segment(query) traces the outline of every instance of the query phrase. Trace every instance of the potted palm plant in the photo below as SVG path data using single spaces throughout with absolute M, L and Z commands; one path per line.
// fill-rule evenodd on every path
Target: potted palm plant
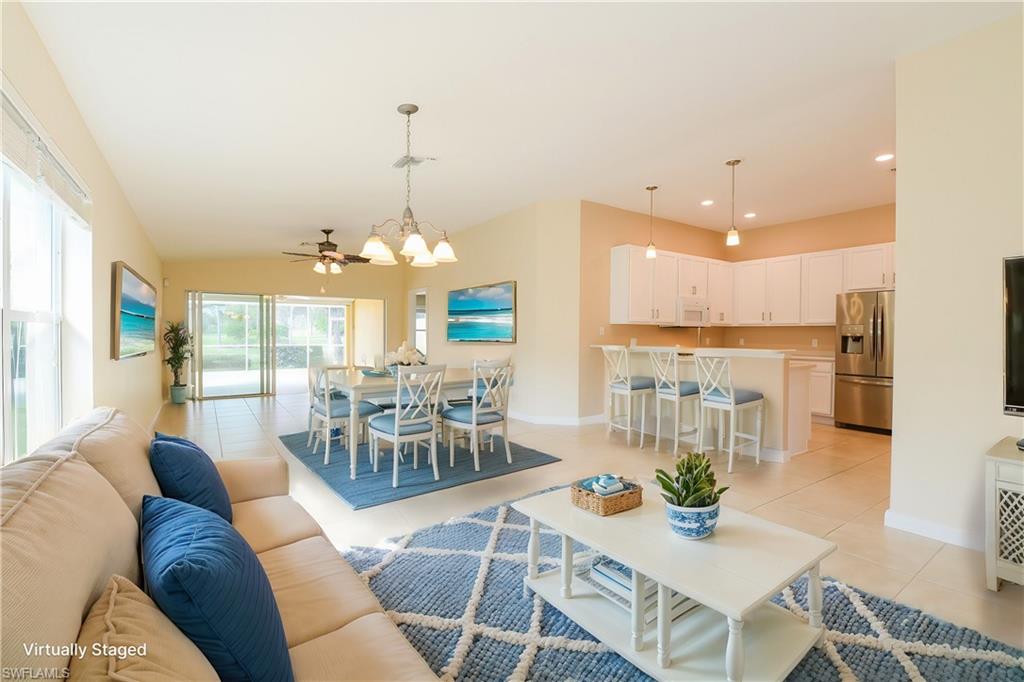
M 177 404 L 182 404 L 186 402 L 187 385 L 181 381 L 181 373 L 186 362 L 191 358 L 193 349 L 193 339 L 183 323 L 177 322 L 167 322 L 163 336 L 163 340 L 167 353 L 164 361 L 173 372 L 173 382 L 170 387 L 171 401 Z
M 661 469 L 656 469 L 656 478 L 661 487 L 661 493 L 666 502 L 666 514 L 671 528 L 676 534 L 688 539 L 698 539 L 706 537 L 714 531 L 718 519 L 720 497 L 729 487 L 715 488 L 716 480 L 709 458 L 702 453 L 690 453 L 677 461 L 674 476 Z

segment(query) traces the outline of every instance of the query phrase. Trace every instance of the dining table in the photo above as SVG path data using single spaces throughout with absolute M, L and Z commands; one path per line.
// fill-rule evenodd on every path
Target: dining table
M 367 376 L 362 369 L 348 366 L 326 366 L 324 368 L 331 390 L 342 393 L 350 402 L 350 409 L 348 429 L 348 451 L 350 455 L 350 479 L 357 478 L 357 458 L 359 434 L 359 405 L 360 401 L 376 397 L 387 397 L 398 398 L 398 385 L 397 378 L 392 376 Z M 441 386 L 442 393 L 463 388 L 467 390 L 473 386 L 473 370 L 468 368 L 447 368 Z

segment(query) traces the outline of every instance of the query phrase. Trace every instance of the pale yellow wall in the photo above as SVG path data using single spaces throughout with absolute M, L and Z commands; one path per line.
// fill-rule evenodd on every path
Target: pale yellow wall
M 408 268 L 406 291 L 423 288 L 427 289 L 428 358 L 431 363 L 443 363 L 453 367 L 469 367 L 476 358 L 512 357 L 517 372 L 512 394 L 512 414 L 555 421 L 573 422 L 577 415 L 578 374 L 577 370 L 580 269 L 579 242 L 580 201 L 545 201 L 511 212 L 455 234 L 450 237 L 460 262 L 427 269 Z M 446 338 L 447 294 L 449 290 L 504 281 L 517 280 L 517 342 L 513 344 L 483 344 L 449 343 Z
M 896 61 L 897 157 L 898 161 L 896 258 L 900 268 L 898 333 L 896 338 L 891 497 L 886 523 L 955 543 L 981 548 L 984 536 L 983 453 L 1001 437 L 1021 433 L 1021 421 L 1002 415 L 1003 330 L 1000 259 L 1024 251 L 1022 148 L 1022 25 L 1020 15 Z
M 223 293 L 237 293 L 383 299 L 385 307 L 387 346 L 397 346 L 404 337 L 404 264 L 389 267 L 366 264 L 348 265 L 340 275 L 317 275 L 308 263 L 289 263 L 287 257 L 280 258 L 184 261 L 168 261 L 163 264 L 163 274 L 167 284 L 163 289 L 164 299 L 163 320 L 184 321 L 186 292 L 190 290 Z M 321 293 L 320 288 L 325 285 L 327 292 Z
M 148 426 L 161 406 L 161 353 L 117 361 L 112 360 L 110 352 L 111 262 L 124 260 L 159 289 L 161 262 L 73 101 L 48 53 L 20 4 L 5 1 L 2 5 L 2 73 L 88 187 L 93 201 L 91 223 L 92 238 L 93 324 L 93 397 L 95 404 L 118 406 L 142 425 Z M 79 415 L 63 415 L 67 420 Z M 66 259 L 75 254 L 64 254 Z
M 383 362 L 385 351 L 385 321 L 386 310 L 385 301 L 378 299 L 356 299 L 352 305 L 353 318 L 352 331 L 352 353 L 351 360 L 353 364 L 373 366 Z

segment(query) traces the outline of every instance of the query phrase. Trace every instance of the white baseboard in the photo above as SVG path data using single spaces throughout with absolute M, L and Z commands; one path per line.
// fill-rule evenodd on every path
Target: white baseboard
M 901 530 L 955 545 L 984 552 L 984 537 L 966 532 L 960 529 L 955 528 L 899 513 L 890 509 L 885 512 L 884 521 L 886 527 Z
M 833 417 L 812 414 L 811 419 L 812 423 L 816 423 L 824 425 L 833 426 L 835 425 L 835 421 Z
M 510 411 L 509 416 L 514 419 L 534 424 L 543 425 L 574 426 L 580 426 L 603 423 L 605 420 L 603 414 L 593 415 L 582 417 L 565 417 L 541 415 L 532 415 L 516 411 Z

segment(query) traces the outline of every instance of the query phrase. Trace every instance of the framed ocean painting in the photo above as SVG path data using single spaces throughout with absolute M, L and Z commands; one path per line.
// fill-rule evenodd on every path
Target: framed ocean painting
M 449 291 L 448 296 L 447 337 L 449 342 L 504 343 L 516 343 L 516 281 L 507 281 L 498 283 Z
M 113 264 L 112 301 L 112 320 L 111 351 L 113 359 L 118 360 L 145 354 L 156 351 L 156 317 L 157 295 L 156 289 L 140 275 L 124 262 L 118 261 Z

